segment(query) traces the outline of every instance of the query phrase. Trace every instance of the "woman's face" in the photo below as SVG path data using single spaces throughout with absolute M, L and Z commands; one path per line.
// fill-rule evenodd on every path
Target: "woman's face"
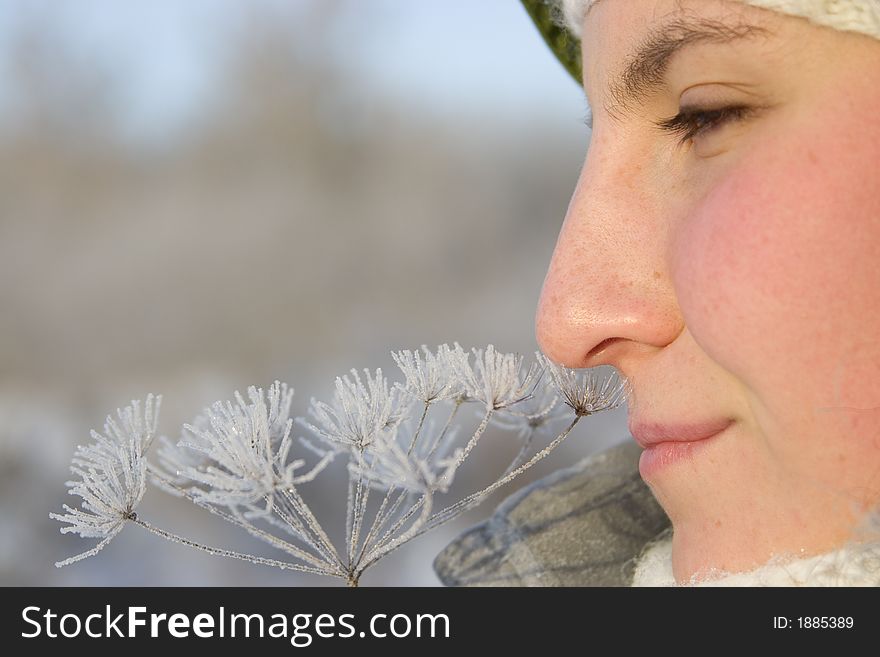
M 640 471 L 674 524 L 673 569 L 679 582 L 718 569 L 737 572 L 755 567 L 777 554 L 805 555 L 830 550 L 846 540 L 866 509 L 880 503 L 880 117 L 880 40 L 813 25 L 804 20 L 724 0 L 602 0 L 588 13 L 583 28 L 584 89 L 594 118 L 590 147 L 545 280 L 536 319 L 538 343 L 550 358 L 570 367 L 615 366 L 631 380 L 630 430 L 641 443 L 658 443 L 643 453 Z M 707 110 L 742 108 L 694 118 L 690 133 L 673 133 L 656 125 L 686 109 Z M 647 55 L 671 57 L 641 66 L 630 59 L 647 44 Z M 652 83 L 647 93 L 630 99 L 626 87 L 642 82 Z M 727 426 L 706 440 L 693 440 Z

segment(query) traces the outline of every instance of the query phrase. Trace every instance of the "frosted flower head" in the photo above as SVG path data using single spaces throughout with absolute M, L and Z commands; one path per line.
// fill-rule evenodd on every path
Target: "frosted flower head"
M 454 361 L 458 357 L 446 343 L 438 347 L 435 355 L 423 344 L 421 348 L 424 353 L 424 363 L 421 354 L 417 351 L 402 350 L 391 354 L 393 358 L 405 377 L 405 385 L 396 384 L 401 391 L 427 404 L 460 396 L 464 392 L 462 380 L 457 376 Z
M 391 429 L 399 422 L 401 415 L 397 407 L 397 400 L 381 370 L 377 369 L 374 376 L 365 368 L 366 385 L 356 370 L 352 368 L 350 376 L 337 377 L 333 402 L 329 404 L 312 399 L 308 412 L 314 420 L 314 425 L 303 418 L 296 419 L 299 423 L 308 428 L 322 439 L 337 448 L 365 449 L 375 441 L 381 432 Z
M 186 457 L 171 461 L 180 466 L 177 475 L 207 487 L 193 489 L 193 494 L 204 502 L 223 505 L 252 505 L 265 498 L 267 502 L 267 510 L 271 508 L 274 491 L 280 487 L 289 487 L 296 483 L 293 472 L 305 464 L 302 460 L 288 461 L 292 420 L 288 417 L 292 390 L 277 381 L 270 387 L 267 398 L 262 389 L 251 386 L 248 390 L 249 403 L 236 391 L 236 403 L 218 401 L 205 411 L 203 420 L 198 424 L 187 424 L 184 428 L 193 438 L 188 441 L 180 441 L 179 447 L 191 450 L 202 456 L 204 460 L 193 465 L 187 462 Z
M 451 484 L 455 471 L 459 464 L 460 448 L 449 454 L 455 439 L 458 427 L 449 428 L 440 436 L 434 422 L 429 421 L 422 429 L 422 438 L 410 449 L 412 435 L 415 429 L 410 422 L 398 424 L 392 431 L 386 433 L 349 464 L 353 472 L 363 476 L 370 485 L 383 490 L 391 488 L 403 489 L 416 493 L 446 492 Z
M 571 418 L 571 408 L 561 402 L 558 390 L 552 378 L 548 375 L 544 374 L 530 397 L 498 414 L 494 415 L 491 421 L 493 425 L 503 429 L 517 431 L 520 438 L 525 438 L 539 434 L 555 434 L 558 426 Z
M 539 369 L 534 363 L 523 373 L 523 357 L 517 354 L 505 353 L 498 353 L 490 343 L 485 350 L 475 348 L 471 350 L 476 358 L 473 367 L 469 362 L 469 355 L 455 342 L 454 363 L 458 376 L 463 380 L 468 396 L 485 404 L 487 408 L 496 410 L 504 408 L 524 400 L 530 396 L 537 382 Z
M 206 408 L 185 428 L 181 441 L 173 442 L 164 436 L 160 437 L 157 458 L 160 468 L 153 467 L 154 473 L 153 482 L 175 495 L 180 493 L 179 487 L 191 485 L 195 482 L 185 474 L 192 470 L 203 472 L 210 465 L 212 440 L 206 440 L 203 436 L 211 434 L 212 428 L 211 419 L 216 413 L 216 409 Z M 277 451 L 287 432 L 287 426 L 290 421 L 290 411 L 294 390 L 285 383 L 277 381 L 269 388 L 267 404 L 268 433 L 270 444 Z M 236 393 L 237 401 L 242 398 Z
M 526 368 L 520 355 L 498 353 L 493 346 L 466 352 L 456 343 L 431 350 L 391 352 L 405 380 L 391 385 L 380 369 L 356 371 L 337 379 L 331 404 L 311 399 L 308 418 L 295 418 L 320 440 L 300 438 L 298 446 L 313 465 L 306 469 L 306 461 L 293 452 L 291 408 L 293 390 L 277 381 L 265 391 L 251 385 L 244 396 L 236 391 L 231 401 L 217 401 L 183 428 L 182 440 L 175 445 L 163 436 L 157 463 L 147 463 L 145 455 L 155 436 L 159 400 L 149 396 L 143 406 L 137 401 L 107 420 L 104 435 L 93 432 L 94 444 L 77 449 L 71 470 L 79 479 L 67 484 L 83 500 L 81 508 L 49 515 L 69 525 L 60 530 L 100 539 L 96 547 L 56 565 L 64 565 L 98 553 L 130 521 L 159 536 L 211 554 L 291 570 L 339 577 L 356 586 L 364 570 L 414 538 L 461 515 L 549 454 L 568 434 L 576 421 L 530 458 L 533 435 L 546 431 L 565 406 L 537 364 Z M 134 512 L 144 495 L 148 473 L 156 484 L 198 505 L 288 555 L 282 560 L 206 545 L 155 526 Z M 506 421 L 526 439 L 499 479 L 437 511 L 434 494 L 448 492 L 454 478 L 493 420 Z M 340 551 L 297 487 L 313 480 L 339 455 L 347 461 L 348 486 L 345 507 L 345 549 Z M 463 402 L 480 401 L 479 423 L 461 447 L 456 442 Z M 585 414 L 590 395 L 571 392 L 567 399 Z M 610 395 L 608 387 L 599 387 L 598 398 Z M 384 492 L 381 501 L 370 495 L 375 488 Z M 561 374 L 562 385 L 578 386 Z
M 76 533 L 85 538 L 101 538 L 101 542 L 94 548 L 55 564 L 60 567 L 96 554 L 121 530 L 127 520 L 136 518 L 135 510 L 145 494 L 147 463 L 145 455 L 155 436 L 161 397 L 149 395 L 144 402 L 142 414 L 140 400 L 133 400 L 130 406 L 117 410 L 117 419 L 107 415 L 103 434 L 91 431 L 94 442 L 86 446 L 79 446 L 72 460 L 71 471 L 80 480 L 67 481 L 68 493 L 82 498 L 81 509 L 63 505 L 66 514 L 50 513 L 50 518 L 69 524 L 61 529 L 61 533 Z
M 156 450 L 156 460 L 158 464 L 153 463 L 149 469 L 153 483 L 169 493 L 175 495 L 180 495 L 183 488 L 192 486 L 195 482 L 184 475 L 190 468 L 201 469 L 208 465 L 209 459 L 206 453 L 209 445 L 195 434 L 185 430 L 181 440 L 175 441 L 164 435 L 158 438 L 158 446 Z M 191 424 L 198 429 L 204 431 L 210 431 L 209 409 L 205 409 L 203 413 L 199 414 Z M 196 450 L 189 447 L 180 447 L 181 442 L 187 443 L 198 442 L 203 449 Z
M 594 369 L 574 370 L 555 363 L 539 352 L 535 352 L 537 359 L 544 364 L 545 368 L 566 404 L 572 408 L 578 416 L 587 416 L 599 412 L 615 408 L 626 401 L 630 391 L 628 380 L 615 370 L 611 376 L 601 377 Z

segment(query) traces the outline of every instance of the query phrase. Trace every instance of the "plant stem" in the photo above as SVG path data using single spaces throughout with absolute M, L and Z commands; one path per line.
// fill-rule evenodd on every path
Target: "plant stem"
M 417 442 L 427 415 L 430 405 L 430 404 L 426 402 L 417 428 L 414 434 L 408 449 L 407 453 L 408 457 L 412 452 Z
M 333 571 L 315 568 L 237 552 L 205 545 L 177 535 L 152 525 L 146 521 L 132 516 L 130 521 L 159 536 L 174 542 L 194 548 L 212 555 L 222 556 L 258 564 L 273 566 L 285 570 L 294 570 L 323 575 L 334 575 Z
M 423 533 L 449 521 L 476 505 L 486 496 L 501 486 L 507 483 L 545 457 L 567 437 L 582 416 L 575 416 L 569 426 L 542 450 L 538 452 L 528 461 L 508 473 L 500 479 L 487 487 L 466 497 L 438 512 L 427 521 L 425 525 L 416 535 Z

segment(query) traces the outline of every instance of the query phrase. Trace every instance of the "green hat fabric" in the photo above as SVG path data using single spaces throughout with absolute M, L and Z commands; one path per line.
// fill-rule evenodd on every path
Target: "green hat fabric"
M 520 0 L 542 35 L 545 41 L 558 59 L 579 85 L 582 83 L 581 44 L 579 38 L 573 34 L 562 25 L 563 21 L 558 6 L 558 0 Z

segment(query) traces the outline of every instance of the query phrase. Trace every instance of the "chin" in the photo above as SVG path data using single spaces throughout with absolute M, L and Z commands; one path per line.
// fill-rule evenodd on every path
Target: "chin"
M 821 554 L 835 550 L 855 538 L 854 531 L 863 517 L 842 509 L 807 512 L 805 508 L 798 511 L 774 507 L 753 507 L 744 501 L 739 513 L 722 515 L 707 513 L 679 513 L 677 521 L 673 519 L 672 558 L 672 570 L 677 582 L 684 583 L 713 579 L 726 574 L 748 572 L 772 562 L 782 562 Z

